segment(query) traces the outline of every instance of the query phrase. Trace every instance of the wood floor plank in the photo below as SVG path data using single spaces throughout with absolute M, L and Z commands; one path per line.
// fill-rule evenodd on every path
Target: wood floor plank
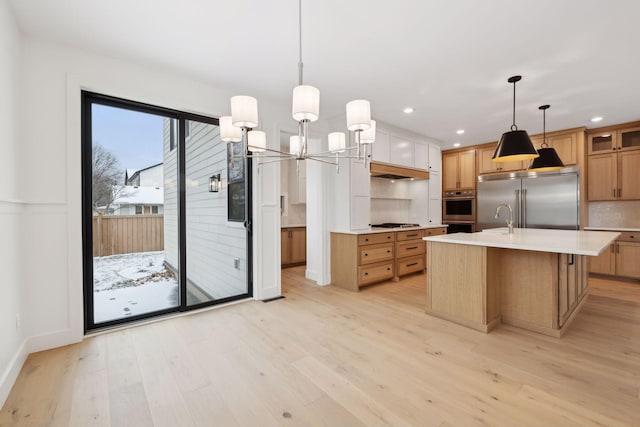
M 319 287 L 304 278 L 304 266 L 283 270 L 283 299 L 268 303 L 253 301 L 86 338 L 82 343 L 30 355 L 0 413 L 0 426 L 213 426 L 330 426 L 396 425 L 444 426 L 640 426 L 640 284 L 591 278 L 591 294 L 584 307 L 561 340 L 502 324 L 487 335 L 425 314 L 425 274 L 409 275 L 399 282 L 385 282 L 352 292 L 333 286 Z

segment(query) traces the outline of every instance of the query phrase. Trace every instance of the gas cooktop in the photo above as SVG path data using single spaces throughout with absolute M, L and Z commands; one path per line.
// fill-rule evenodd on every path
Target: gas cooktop
M 372 224 L 371 227 L 374 228 L 401 228 L 418 227 L 419 225 L 420 224 L 399 223 L 383 223 L 381 224 Z

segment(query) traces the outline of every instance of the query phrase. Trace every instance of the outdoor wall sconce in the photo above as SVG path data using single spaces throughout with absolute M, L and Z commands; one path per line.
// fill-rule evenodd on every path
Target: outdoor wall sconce
M 211 175 L 209 182 L 209 191 L 212 192 L 219 192 L 221 188 L 221 181 L 220 174 L 216 174 L 212 176 Z

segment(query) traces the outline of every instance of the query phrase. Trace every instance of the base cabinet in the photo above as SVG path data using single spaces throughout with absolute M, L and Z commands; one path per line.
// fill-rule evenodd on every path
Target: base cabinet
M 590 257 L 588 265 L 588 272 L 593 273 L 636 279 L 640 279 L 640 239 L 640 233 L 634 232 L 623 232 L 620 236 L 610 247 L 606 249 L 597 257 Z
M 281 266 L 286 267 L 305 264 L 306 262 L 306 227 L 293 227 L 281 229 Z
M 418 229 L 377 233 L 354 234 L 331 232 L 331 283 L 350 290 L 357 291 L 363 286 L 391 279 L 398 281 L 400 277 L 413 273 L 426 271 L 426 245 L 422 238 L 426 236 L 446 233 L 446 227 Z

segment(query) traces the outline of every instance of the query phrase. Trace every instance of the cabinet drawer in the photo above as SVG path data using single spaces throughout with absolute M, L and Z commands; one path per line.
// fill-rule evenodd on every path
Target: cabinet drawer
M 396 257 L 401 258 L 408 256 L 423 254 L 425 253 L 425 249 L 426 243 L 422 240 L 412 240 L 414 241 L 398 242 L 396 244 Z
M 631 242 L 636 242 L 640 243 L 640 232 L 621 232 L 619 237 L 617 239 L 618 241 Z
M 358 276 L 359 284 L 362 285 L 390 279 L 394 277 L 394 270 L 393 261 L 388 261 L 390 262 L 386 262 L 363 266 L 358 267 Z
M 425 268 L 425 257 L 426 256 L 422 255 L 415 256 L 399 259 L 397 263 L 397 275 L 399 276 L 424 270 Z
M 358 236 L 358 244 L 363 245 L 376 244 L 388 242 L 394 242 L 394 232 L 388 232 L 386 233 L 365 234 Z
M 393 260 L 394 258 L 394 243 L 383 243 L 385 244 L 372 245 L 368 245 L 360 247 L 359 250 L 358 265 L 362 265 L 367 264 L 384 261 Z
M 424 237 L 434 236 L 437 235 L 446 234 L 447 232 L 447 228 L 445 227 L 442 227 L 438 228 L 433 228 L 424 230 Z
M 424 235 L 424 230 L 421 229 L 419 230 L 398 231 L 397 234 L 397 241 L 404 241 L 409 240 L 420 239 L 425 236 Z

